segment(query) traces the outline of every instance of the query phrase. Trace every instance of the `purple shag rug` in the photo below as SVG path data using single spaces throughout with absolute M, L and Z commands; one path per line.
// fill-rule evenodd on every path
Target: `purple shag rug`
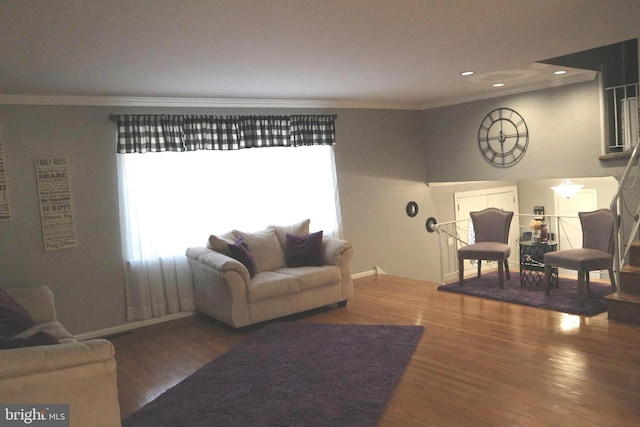
M 458 282 L 439 286 L 438 290 L 446 291 L 540 308 L 572 314 L 591 316 L 601 313 L 607 310 L 606 300 L 602 297 L 613 293 L 611 284 L 592 282 L 586 296 L 585 306 L 581 309 L 577 305 L 578 284 L 577 279 L 560 277 L 558 288 L 552 288 L 548 298 L 544 292 L 544 284 L 537 289 L 535 287 L 529 288 L 520 286 L 520 272 L 511 272 L 511 280 L 504 280 L 504 289 L 498 289 L 498 273 L 493 271 L 488 273 L 482 273 L 482 277 L 465 278 L 463 287 L 459 286 Z
M 123 421 L 123 427 L 146 426 L 351 426 L 375 426 L 425 330 L 422 326 L 326 324 L 279 322 L 263 327 L 237 346 L 217 358 L 157 398 Z

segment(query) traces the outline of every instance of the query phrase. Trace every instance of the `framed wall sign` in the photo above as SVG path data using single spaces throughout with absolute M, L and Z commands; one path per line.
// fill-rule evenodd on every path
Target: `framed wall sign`
M 35 159 L 35 164 L 43 234 L 44 247 L 45 251 L 63 249 L 76 247 L 76 238 L 72 207 L 70 181 L 68 166 L 68 159 L 61 157 Z

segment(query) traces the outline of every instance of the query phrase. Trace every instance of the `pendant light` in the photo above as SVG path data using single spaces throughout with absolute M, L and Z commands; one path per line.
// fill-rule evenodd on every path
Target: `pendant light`
M 558 193 L 563 197 L 570 198 L 574 196 L 584 185 L 576 185 L 572 184 L 571 180 L 567 178 L 563 179 L 561 184 L 557 186 L 551 187 L 551 189 Z

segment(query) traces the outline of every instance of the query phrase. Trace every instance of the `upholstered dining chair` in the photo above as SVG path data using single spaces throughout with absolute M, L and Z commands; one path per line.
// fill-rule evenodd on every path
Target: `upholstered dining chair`
M 504 273 L 506 273 L 507 281 L 511 279 L 508 263 L 508 258 L 510 254 L 510 247 L 508 243 L 510 225 L 514 214 L 515 213 L 491 207 L 480 211 L 470 212 L 470 216 L 475 234 L 475 243 L 459 248 L 457 252 L 458 256 L 459 272 L 459 285 L 463 287 L 464 273 L 464 260 L 477 260 L 478 264 L 477 269 L 477 277 L 481 278 L 481 265 L 483 260 L 498 261 L 499 288 L 503 290 L 504 282 Z
M 617 290 L 613 270 L 614 244 L 614 234 L 616 230 L 616 217 L 610 209 L 600 209 L 595 211 L 578 213 L 583 235 L 583 248 L 562 250 L 553 252 L 549 252 L 544 255 L 545 273 L 545 293 L 549 297 L 551 288 L 551 273 L 554 266 L 578 271 L 578 289 L 577 302 L 579 307 L 584 307 L 586 292 L 589 288 L 589 271 L 608 270 L 613 291 Z

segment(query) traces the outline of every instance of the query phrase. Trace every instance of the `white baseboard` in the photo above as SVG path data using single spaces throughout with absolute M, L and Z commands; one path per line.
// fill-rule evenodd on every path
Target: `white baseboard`
M 375 268 L 376 275 L 386 275 L 387 273 L 383 271 L 380 267 L 376 265 Z
M 386 274 L 380 267 L 376 266 L 371 270 L 368 270 L 363 272 L 352 274 L 352 279 L 356 279 L 373 276 L 380 275 L 384 275 Z
M 76 335 L 75 338 L 80 341 L 108 336 L 127 332 L 139 328 L 188 317 L 192 316 L 197 312 L 193 311 L 191 312 L 182 312 L 145 320 L 130 322 L 120 325 L 112 327 Z
M 357 279 L 372 276 L 376 275 L 376 271 L 377 270 L 374 269 L 370 270 L 358 273 L 352 274 L 352 279 Z
M 443 283 L 440 284 L 443 285 L 449 283 L 453 281 L 457 281 L 459 280 L 459 276 L 457 270 L 456 272 L 445 274 L 443 278 L 442 277 Z

